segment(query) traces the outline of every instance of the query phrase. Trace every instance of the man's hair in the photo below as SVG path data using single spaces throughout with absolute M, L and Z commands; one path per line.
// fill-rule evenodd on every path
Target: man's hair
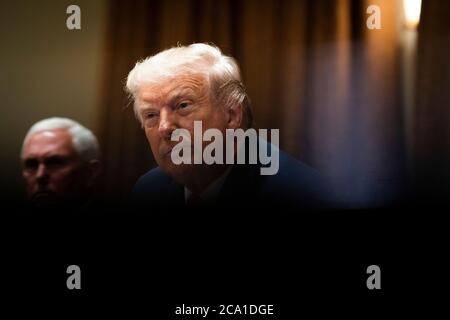
M 44 119 L 34 124 L 28 131 L 23 142 L 21 154 L 23 154 L 25 144 L 30 137 L 36 133 L 44 131 L 61 129 L 66 130 L 71 135 L 74 148 L 79 155 L 86 161 L 95 160 L 99 159 L 99 147 L 97 139 L 93 133 L 88 129 L 72 119 L 56 117 Z
M 141 85 L 156 83 L 165 78 L 171 78 L 181 74 L 203 74 L 208 82 L 212 97 L 219 104 L 226 108 L 230 108 L 238 105 L 242 106 L 244 114 L 244 120 L 249 128 L 253 126 L 253 116 L 249 98 L 241 81 L 241 74 L 237 63 L 234 58 L 224 55 L 218 47 L 212 45 L 200 43 L 195 43 L 188 46 L 180 46 L 165 50 L 136 63 L 135 67 L 131 70 L 127 78 L 126 86 L 126 90 L 134 101 L 134 111 L 137 118 L 141 121 L 139 114 L 137 112 L 136 99 L 136 95 Z

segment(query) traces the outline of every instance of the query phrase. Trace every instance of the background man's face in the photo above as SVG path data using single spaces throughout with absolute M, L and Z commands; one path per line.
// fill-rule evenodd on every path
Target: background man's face
M 227 114 L 221 106 L 213 105 L 208 84 L 203 75 L 185 75 L 166 79 L 157 84 L 143 86 L 138 93 L 137 101 L 138 113 L 142 122 L 155 159 L 159 166 L 176 180 L 182 183 L 186 180 L 186 177 L 193 174 L 193 165 L 182 164 L 176 166 L 171 159 L 171 150 L 179 141 L 171 141 L 171 134 L 176 129 L 188 129 L 193 140 L 194 134 L 194 121 L 202 121 L 203 132 L 212 127 L 224 132 L 227 127 Z
M 29 138 L 24 146 L 22 157 L 22 161 L 23 167 L 22 174 L 25 180 L 27 196 L 32 203 L 38 207 L 46 207 L 78 200 L 86 191 L 87 171 L 85 162 L 76 151 L 73 146 L 71 135 L 67 131 L 62 129 L 43 131 L 36 133 Z

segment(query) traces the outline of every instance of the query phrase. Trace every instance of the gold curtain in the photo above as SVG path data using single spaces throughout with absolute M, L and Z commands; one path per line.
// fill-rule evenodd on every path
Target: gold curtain
M 281 147 L 289 153 L 318 169 L 330 180 L 346 204 L 354 206 L 382 203 L 395 197 L 403 180 L 404 151 L 399 78 L 399 53 L 396 23 L 399 9 L 393 0 L 358 1 L 346 0 L 327 1 L 234 0 L 183 0 L 145 1 L 111 1 L 102 109 L 102 128 L 101 140 L 105 163 L 105 184 L 108 195 L 125 195 L 139 176 L 154 165 L 148 144 L 133 114 L 123 90 L 124 80 L 136 61 L 178 44 L 189 44 L 193 42 L 211 42 L 220 47 L 226 54 L 234 56 L 240 64 L 245 84 L 252 101 L 257 126 L 261 128 L 279 128 Z M 382 30 L 368 30 L 366 26 L 366 8 L 371 4 L 379 5 L 382 11 Z

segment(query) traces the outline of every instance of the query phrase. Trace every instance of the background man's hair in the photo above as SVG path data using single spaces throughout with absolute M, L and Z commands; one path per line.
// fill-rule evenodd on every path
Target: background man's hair
M 95 160 L 99 159 L 99 147 L 97 139 L 91 131 L 74 120 L 67 118 L 53 117 L 38 121 L 29 129 L 24 139 L 22 147 L 22 155 L 25 144 L 30 137 L 36 133 L 49 130 L 56 130 L 61 129 L 66 130 L 71 136 L 73 145 L 78 154 L 86 161 Z
M 228 108 L 238 105 L 242 106 L 244 113 L 244 120 L 248 128 L 253 126 L 253 115 L 249 98 L 242 83 L 239 67 L 234 58 L 224 55 L 218 47 L 212 45 L 200 43 L 196 43 L 188 46 L 180 46 L 165 50 L 136 63 L 135 67 L 131 70 L 127 78 L 126 86 L 126 90 L 134 101 L 134 111 L 137 118 L 141 121 L 136 105 L 136 96 L 139 89 L 143 84 L 148 84 L 157 83 L 165 78 L 170 78 L 182 74 L 204 74 L 208 82 L 213 97 L 218 104 Z

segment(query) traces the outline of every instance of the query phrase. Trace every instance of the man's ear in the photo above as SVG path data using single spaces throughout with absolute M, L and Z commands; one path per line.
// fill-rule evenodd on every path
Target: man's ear
M 99 160 L 90 160 L 87 165 L 88 175 L 87 182 L 87 186 L 90 187 L 94 186 L 97 180 L 97 179 L 101 173 L 102 169 L 101 164 Z
M 241 104 L 237 104 L 230 107 L 226 110 L 228 118 L 227 127 L 229 129 L 234 129 L 241 128 L 243 116 L 243 108 Z

